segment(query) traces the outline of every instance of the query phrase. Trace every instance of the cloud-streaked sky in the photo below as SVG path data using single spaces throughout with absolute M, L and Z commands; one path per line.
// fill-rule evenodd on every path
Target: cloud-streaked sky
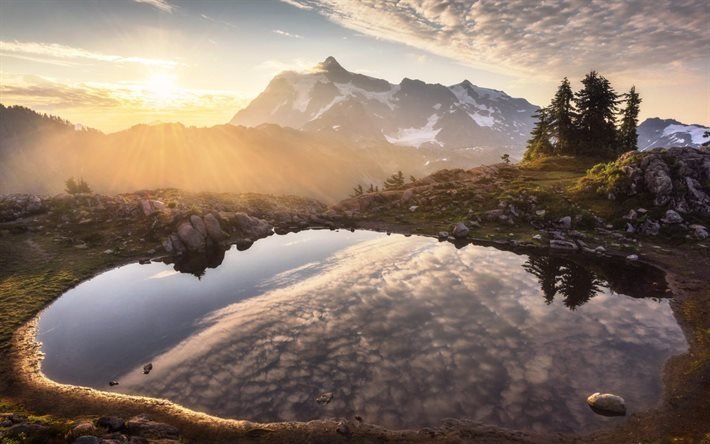
M 348 69 L 398 83 L 405 76 L 449 85 L 467 79 L 480 86 L 495 88 L 544 106 L 563 75 L 577 81 L 592 68 L 607 76 L 621 93 L 635 83 L 643 98 L 642 117 L 672 117 L 687 123 L 710 124 L 710 7 L 706 0 L 609 1 L 549 0 L 543 2 L 452 0 L 269 0 L 228 2 L 220 0 L 3 0 L 0 4 L 0 102 L 7 104 L 22 104 L 110 132 L 137 123 L 158 120 L 200 125 L 222 124 L 260 92 L 277 72 L 284 69 L 307 69 L 332 54 Z

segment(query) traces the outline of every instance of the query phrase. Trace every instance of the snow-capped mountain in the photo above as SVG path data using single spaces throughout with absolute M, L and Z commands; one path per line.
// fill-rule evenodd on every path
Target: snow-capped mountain
M 534 123 L 532 116 L 538 108 L 524 99 L 513 98 L 501 91 L 479 87 L 467 81 L 449 87 L 405 78 L 398 84 L 392 84 L 387 81 L 347 71 L 331 56 L 308 72 L 284 72 L 276 76 L 262 93 L 245 108 L 239 111 L 230 122 L 234 125 L 253 126 L 269 123 L 310 131 L 334 132 L 357 139 L 377 139 L 395 144 L 428 148 L 441 147 L 455 149 L 478 147 L 510 148 L 512 152 L 523 150 Z
M 691 147 L 698 148 L 705 142 L 710 141 L 710 138 L 705 138 L 704 133 L 710 131 L 710 127 L 706 127 L 699 125 L 687 125 L 672 119 L 648 118 L 639 125 L 637 130 L 638 138 L 638 150 L 644 150 L 659 147 Z

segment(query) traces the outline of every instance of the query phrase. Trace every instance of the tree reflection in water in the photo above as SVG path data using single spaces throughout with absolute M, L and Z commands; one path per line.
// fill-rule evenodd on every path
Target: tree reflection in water
M 546 303 L 551 305 L 556 295 L 562 296 L 562 303 L 572 311 L 586 303 L 601 291 L 601 287 L 609 287 L 612 292 L 620 293 L 637 298 L 649 298 L 658 299 L 670 297 L 663 274 L 660 270 L 643 264 L 622 264 L 622 260 L 614 258 L 594 258 L 550 256 L 537 256 L 531 255 L 523 266 L 526 271 L 537 277 Z

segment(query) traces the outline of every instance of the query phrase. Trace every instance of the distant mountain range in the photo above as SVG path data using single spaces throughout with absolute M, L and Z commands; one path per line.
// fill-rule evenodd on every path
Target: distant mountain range
M 384 80 L 347 71 L 331 56 L 308 72 L 286 71 L 276 76 L 262 93 L 245 108 L 237 112 L 230 124 L 251 127 L 267 123 L 308 131 L 332 133 L 355 140 L 375 140 L 413 147 L 443 148 L 442 153 L 472 150 L 487 154 L 486 158 L 495 158 L 491 151 L 521 157 L 534 123 L 533 115 L 539 107 L 521 98 L 513 98 L 504 92 L 477 86 L 466 80 L 456 85 L 446 86 L 406 78 L 396 85 Z M 639 149 L 676 146 L 697 148 L 704 142 L 703 135 L 709 128 L 698 125 L 686 125 L 671 119 L 648 118 L 638 127 Z
M 644 150 L 659 147 L 691 147 L 698 148 L 705 142 L 710 141 L 710 138 L 705 138 L 704 133 L 710 131 L 710 127 L 698 125 L 687 125 L 672 119 L 648 118 L 641 123 L 637 129 L 638 139 L 638 150 Z
M 451 86 L 432 84 L 406 78 L 398 84 L 392 84 L 385 80 L 349 72 L 331 56 L 308 72 L 287 71 L 276 76 L 262 93 L 245 108 L 236 113 L 230 123 L 234 125 L 253 126 L 268 123 L 310 131 L 335 133 L 353 138 L 386 141 L 393 144 L 421 147 L 454 149 L 458 150 L 485 147 L 504 148 L 514 152 L 522 152 L 534 123 L 533 115 L 538 107 L 521 98 L 514 98 L 501 91 L 479 87 L 467 81 Z

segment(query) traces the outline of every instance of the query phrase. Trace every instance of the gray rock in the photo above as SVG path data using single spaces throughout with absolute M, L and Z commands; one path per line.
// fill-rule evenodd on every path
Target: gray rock
M 464 224 L 460 222 L 456 224 L 455 224 L 452 230 L 452 234 L 455 238 L 459 239 L 467 237 L 470 231 L 468 227 Z
M 660 230 L 660 224 L 655 221 L 651 219 L 646 219 L 639 227 L 639 232 L 645 235 L 649 235 L 654 236 L 658 234 Z
M 623 398 L 617 395 L 609 394 L 602 394 L 597 392 L 591 395 L 587 398 L 587 404 L 597 413 L 608 416 L 624 416 L 626 412 L 625 402 Z
M 540 234 L 536 234 L 532 236 L 533 239 L 538 240 L 542 240 L 542 236 Z
M 203 220 L 200 216 L 195 215 L 191 215 L 189 219 L 193 227 L 201 234 L 203 238 L 207 238 L 208 234 L 207 233 L 207 229 Z
M 110 432 L 120 431 L 124 428 L 125 422 L 122 418 L 114 416 L 106 416 L 100 417 L 97 421 L 97 426 L 102 427 L 106 429 Z
M 626 259 L 631 261 L 635 261 L 639 259 L 639 256 L 635 254 L 631 254 L 626 257 Z
M 183 222 L 178 226 L 177 233 L 179 238 L 189 251 L 200 251 L 204 250 L 206 245 L 204 236 L 189 222 Z
M 667 210 L 664 216 L 660 221 L 666 224 L 678 224 L 683 222 L 683 218 L 675 211 L 671 209 Z
M 411 188 L 404 191 L 401 198 L 401 201 L 405 203 L 410 201 L 412 198 L 414 194 L 413 188 L 412 190 Z
M 178 429 L 170 425 L 153 421 L 145 415 L 139 415 L 127 420 L 125 426 L 127 431 L 131 434 L 138 435 L 145 438 L 154 439 L 179 439 Z
M 208 214 L 203 217 L 205 227 L 206 227 L 207 234 L 212 240 L 216 242 L 220 242 L 225 239 L 228 235 L 222 229 L 219 220 L 212 214 Z
M 316 402 L 319 404 L 323 405 L 327 404 L 331 402 L 334 396 L 332 392 L 325 392 L 320 395 L 316 398 Z
M 551 239 L 550 242 L 550 248 L 554 249 L 574 251 L 578 249 L 578 245 L 573 242 L 564 240 L 555 239 Z
M 144 374 L 148 374 L 152 371 L 153 367 L 152 363 L 147 363 L 149 364 L 144 365 L 143 370 Z
M 572 219 L 570 216 L 566 216 L 559 219 L 559 224 L 561 228 L 566 229 L 570 229 L 572 225 Z
M 693 224 L 688 227 L 692 230 L 694 238 L 696 238 L 702 240 L 707 239 L 709 236 L 708 230 L 705 226 L 697 224 Z
M 74 426 L 70 431 L 70 435 L 75 438 L 87 435 L 95 435 L 97 432 L 97 430 L 93 423 L 88 421 L 84 421 Z
M 442 231 L 438 233 L 438 239 L 441 240 L 447 240 L 449 236 L 449 233 L 445 231 Z
M 273 226 L 266 221 L 255 217 L 252 217 L 242 212 L 238 212 L 233 215 L 232 220 L 237 231 L 243 236 L 254 240 L 271 235 L 273 231 Z

